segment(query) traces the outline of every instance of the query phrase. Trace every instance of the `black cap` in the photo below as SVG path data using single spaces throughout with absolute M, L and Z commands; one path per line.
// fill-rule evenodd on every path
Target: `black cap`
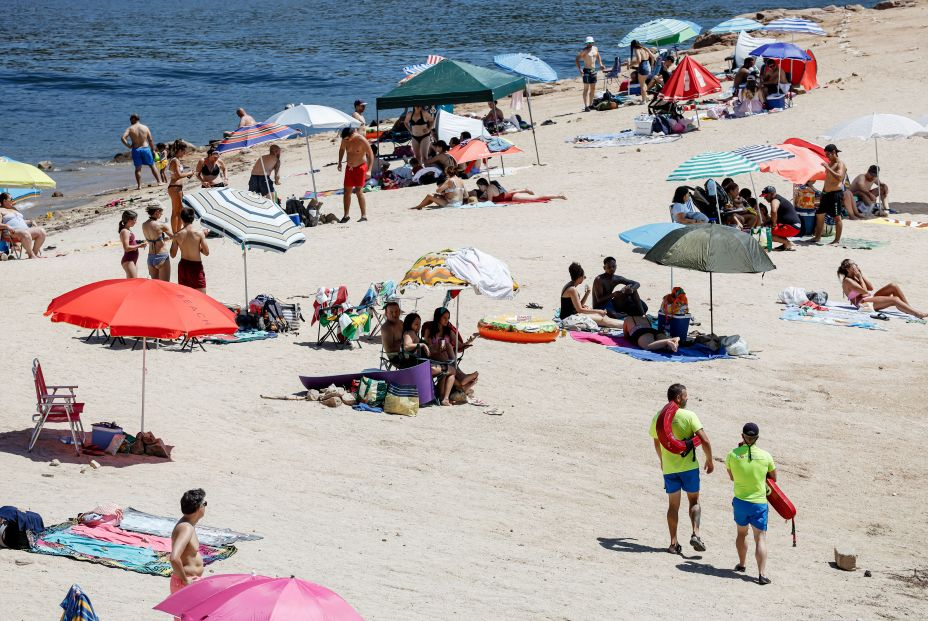
M 831 152 L 838 153 L 841 151 L 833 144 L 829 144 L 824 147 L 824 151 L 827 152 Z
M 742 430 L 742 434 L 749 437 L 757 437 L 759 434 L 759 429 L 756 423 L 749 422 L 744 425 Z
M 774 186 L 766 186 L 761 192 L 762 195 L 767 194 L 776 194 L 776 190 Z

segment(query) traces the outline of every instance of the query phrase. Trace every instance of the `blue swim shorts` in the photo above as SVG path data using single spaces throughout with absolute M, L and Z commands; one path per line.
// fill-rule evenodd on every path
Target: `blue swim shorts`
M 133 148 L 131 152 L 133 163 L 135 167 L 148 166 L 154 165 L 154 157 L 150 148 L 148 147 L 141 147 L 137 148 Z
M 734 520 L 736 524 L 743 527 L 749 525 L 753 526 L 759 530 L 763 531 L 767 531 L 768 515 L 768 503 L 751 503 L 734 497 L 732 503 L 733 508 Z
M 671 494 L 682 490 L 688 493 L 698 493 L 700 488 L 699 467 L 687 471 L 670 474 L 664 474 L 664 488 L 666 493 Z

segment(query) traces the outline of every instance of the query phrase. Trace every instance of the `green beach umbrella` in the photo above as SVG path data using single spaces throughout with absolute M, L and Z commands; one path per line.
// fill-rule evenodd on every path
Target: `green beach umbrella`
M 679 166 L 667 177 L 667 181 L 679 181 L 734 176 L 739 174 L 750 173 L 759 171 L 758 165 L 738 154 L 727 151 L 725 152 L 707 152 L 699 154 L 687 160 Z
M 660 46 L 677 44 L 695 37 L 701 32 L 701 26 L 690 21 L 666 18 L 649 21 L 636 27 L 620 40 L 619 47 L 627 47 L 634 39 L 644 44 L 648 43 Z
M 755 238 L 735 228 L 716 224 L 686 225 L 670 232 L 657 242 L 645 256 L 646 260 L 662 265 L 709 273 L 710 293 L 710 329 L 714 335 L 713 297 L 712 273 L 763 273 L 777 268 Z

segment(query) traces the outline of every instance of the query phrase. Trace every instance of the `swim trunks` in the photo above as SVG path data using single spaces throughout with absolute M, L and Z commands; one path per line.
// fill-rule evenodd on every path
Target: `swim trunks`
M 587 68 L 582 69 L 582 82 L 585 84 L 597 84 L 597 76 L 593 69 Z
M 682 490 L 688 493 L 698 493 L 700 489 L 699 468 L 698 467 L 686 471 L 663 475 L 664 479 L 664 488 L 666 493 L 670 494 L 678 492 Z
M 271 195 L 274 191 L 274 183 L 268 178 L 262 175 L 251 175 L 249 179 L 248 188 L 249 191 L 264 196 Z
M 824 192 L 821 197 L 819 208 L 816 210 L 816 214 L 821 214 L 828 215 L 832 217 L 839 217 L 841 208 L 842 208 L 843 194 L 844 194 L 843 190 L 838 190 L 834 191 Z
M 362 187 L 366 184 L 367 166 L 366 162 L 365 162 L 356 167 L 347 166 L 345 169 L 344 178 L 344 188 Z
M 767 503 L 753 503 L 745 501 L 735 497 L 732 501 L 734 519 L 737 525 L 742 526 L 752 525 L 759 530 L 763 531 L 767 531 L 768 515 L 769 511 Z
M 178 264 L 178 284 L 195 289 L 206 289 L 205 273 L 203 267 L 202 262 L 189 260 L 185 259 L 181 259 Z
M 798 235 L 800 231 L 798 227 L 788 224 L 779 224 L 771 229 L 772 235 L 781 238 L 789 238 Z
M 140 147 L 136 148 L 132 148 L 131 153 L 133 163 L 135 167 L 150 166 L 154 165 L 154 157 L 150 148 L 148 147 Z

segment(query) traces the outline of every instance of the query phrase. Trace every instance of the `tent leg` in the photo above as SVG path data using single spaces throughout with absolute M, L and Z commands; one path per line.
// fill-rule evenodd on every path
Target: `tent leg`
M 311 149 L 308 135 L 305 135 L 306 143 L 309 160 L 310 171 L 311 175 L 314 197 L 317 193 L 317 191 L 314 173 L 314 168 L 311 153 Z
M 147 337 L 142 337 L 142 346 L 143 364 L 142 375 L 141 390 L 142 394 L 141 399 L 141 417 L 140 432 L 145 430 L 144 418 L 145 414 L 145 399 L 146 377 L 147 372 L 146 363 Z
M 714 335 L 714 316 L 713 293 L 713 284 L 712 277 L 713 279 L 713 274 L 710 270 L 709 274 L 710 282 L 710 334 Z
M 527 96 L 526 98 L 533 138 L 536 154 L 536 161 L 539 166 L 543 165 L 540 161 L 540 156 L 538 148 L 536 130 L 532 110 L 531 102 L 530 81 L 526 78 L 526 90 Z

